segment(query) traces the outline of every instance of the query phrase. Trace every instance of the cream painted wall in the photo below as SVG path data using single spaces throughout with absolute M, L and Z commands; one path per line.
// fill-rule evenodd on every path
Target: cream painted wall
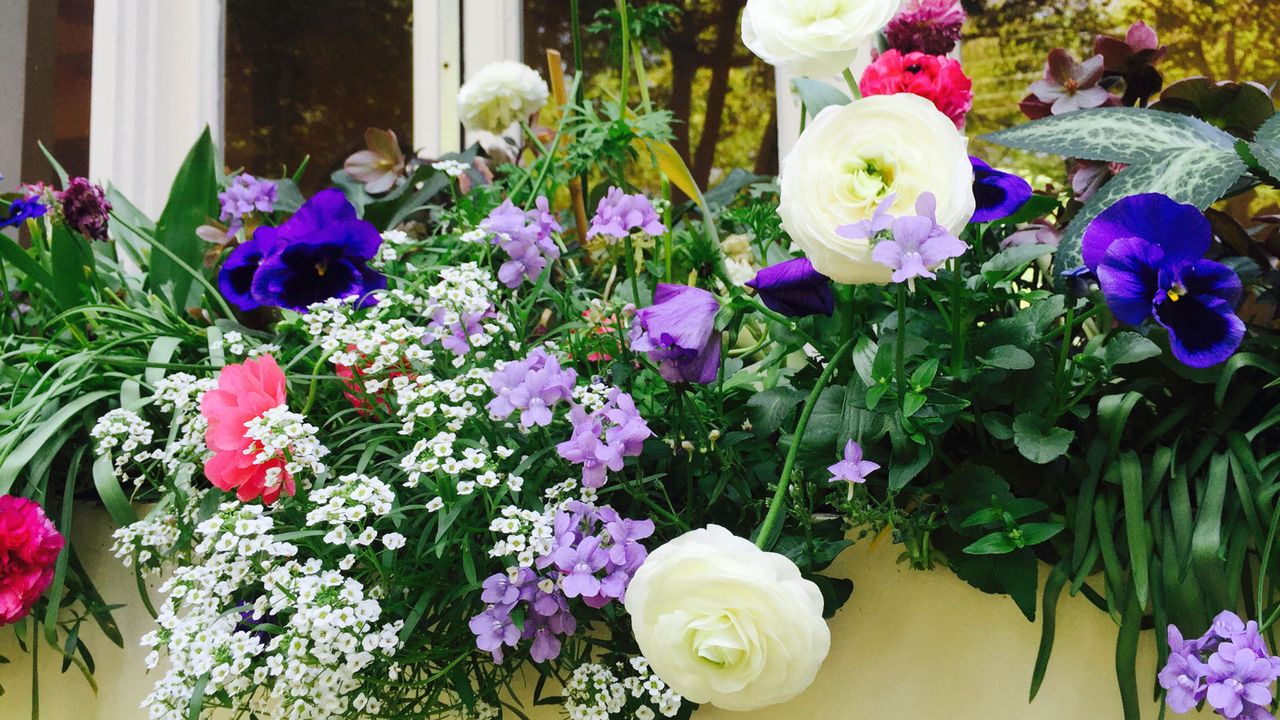
M 833 649 L 814 685 L 802 697 L 780 708 L 736 714 L 708 708 L 695 716 L 701 720 L 1100 720 L 1120 717 L 1118 692 L 1114 676 L 1114 624 L 1082 598 L 1063 597 L 1058 616 L 1059 630 L 1046 682 L 1034 704 L 1026 704 L 1029 676 L 1038 645 L 1039 627 L 1025 621 L 1009 599 L 978 593 L 945 571 L 918 573 L 895 564 L 896 549 L 886 544 L 869 553 L 865 545 L 847 550 L 834 570 L 855 580 L 855 595 L 832 622 Z M 132 642 L 149 628 L 151 622 L 134 597 L 133 575 L 120 569 L 109 555 L 110 520 L 98 512 L 79 512 L 74 535 L 98 586 L 110 601 L 131 603 L 118 616 L 127 647 L 119 651 L 95 631 L 87 636 L 98 664 L 97 697 L 75 670 L 60 676 L 56 654 L 45 651 L 41 658 L 41 719 L 46 720 L 132 720 L 146 717 L 137 706 L 150 687 L 142 663 L 145 653 Z M 29 718 L 29 659 L 18 650 L 9 631 L 0 634 L 0 652 L 15 662 L 0 668 L 0 681 L 8 690 L 0 700 L 0 720 Z M 1154 671 L 1154 635 L 1146 633 L 1140 650 L 1139 678 L 1151 678 Z M 529 714 L 535 720 L 553 720 L 562 716 L 553 708 L 542 707 Z M 1153 703 L 1144 709 L 1143 718 L 1156 719 L 1159 708 Z

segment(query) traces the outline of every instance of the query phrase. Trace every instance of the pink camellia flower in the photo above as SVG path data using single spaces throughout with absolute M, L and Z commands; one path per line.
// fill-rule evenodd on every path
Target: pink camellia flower
M 55 562 L 65 543 L 63 536 L 59 533 L 38 504 L 23 497 L 4 495 L 0 497 L 0 626 L 14 623 L 29 614 L 36 601 L 52 582 Z
M 255 458 L 261 450 L 260 444 L 246 435 L 246 424 L 286 402 L 285 376 L 272 356 L 264 355 L 258 359 L 225 366 L 219 374 L 217 389 L 205 393 L 201 402 L 201 412 L 207 421 L 206 444 L 215 453 L 205 464 L 205 474 L 215 486 L 225 491 L 236 490 L 239 499 L 245 502 L 260 496 L 265 504 L 273 503 L 282 492 L 291 496 L 296 492 L 292 476 L 285 468 L 284 460 L 276 457 L 259 464 Z
M 973 100 L 972 81 L 964 72 L 959 61 L 949 57 L 929 55 L 921 52 L 900 53 L 896 50 L 889 50 L 879 56 L 864 72 L 858 86 L 864 96 L 906 93 L 918 95 L 929 100 L 958 127 L 962 127 Z

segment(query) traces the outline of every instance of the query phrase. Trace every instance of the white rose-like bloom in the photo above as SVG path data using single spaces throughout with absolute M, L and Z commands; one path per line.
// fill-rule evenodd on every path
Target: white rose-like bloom
M 727 710 L 749 710 L 788 701 L 810 685 L 830 648 L 830 632 L 822 617 L 823 599 L 817 585 L 803 578 L 795 564 L 780 554 L 763 552 L 750 542 L 716 525 L 685 534 L 653 551 L 633 577 L 627 590 L 625 606 L 632 619 L 632 629 L 641 651 L 659 677 L 685 698 L 698 703 L 709 703 Z
M 514 61 L 503 61 L 486 65 L 461 87 L 457 100 L 461 122 L 468 131 L 481 131 L 500 134 L 513 123 L 528 117 L 542 108 L 549 97 L 548 87 L 537 71 L 522 63 Z
M 845 238 L 836 232 L 839 227 L 870 219 L 879 203 L 891 194 L 896 197 L 887 211 L 892 216 L 915 215 L 916 199 L 926 191 L 936 196 L 936 222 L 958 236 L 975 212 L 972 165 L 967 153 L 967 138 L 929 101 L 917 95 L 902 93 L 867 97 L 843 106 L 828 106 L 815 117 L 784 160 L 780 180 L 780 213 L 783 227 L 820 273 L 843 283 L 888 283 L 893 271 L 870 258 L 874 240 Z
M 743 43 L 755 54 L 768 63 L 802 76 L 821 77 L 838 75 L 854 62 L 858 53 L 897 14 L 901 0 L 748 0 L 743 12 L 741 32 Z

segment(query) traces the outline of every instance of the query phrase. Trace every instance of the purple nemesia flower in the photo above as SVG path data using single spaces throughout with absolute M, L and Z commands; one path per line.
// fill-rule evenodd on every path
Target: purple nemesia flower
M 827 468 L 832 475 L 828 482 L 846 482 L 852 484 L 858 484 L 865 483 L 867 476 L 881 467 L 879 464 L 863 459 L 863 452 L 861 446 L 850 438 L 845 444 L 843 459 Z
M 763 268 L 746 285 L 755 289 L 766 307 L 789 317 L 803 317 L 816 314 L 832 315 L 835 307 L 834 293 L 830 279 L 815 270 L 808 258 L 796 258 Z
M 497 396 L 487 404 L 487 408 L 495 419 L 504 420 L 517 410 L 521 411 L 520 424 L 522 428 L 527 429 L 534 425 L 546 427 L 554 419 L 551 410 L 559 401 L 572 399 L 572 391 L 577 379 L 576 371 L 572 369 L 562 369 L 558 360 L 546 353 L 545 349 L 537 347 L 523 360 L 506 363 L 489 377 L 488 384 Z
M 575 546 L 562 544 L 553 555 L 556 566 L 562 574 L 562 584 L 566 597 L 571 598 L 582 596 L 586 597 L 598 594 L 600 590 L 600 581 L 594 574 L 602 569 L 608 561 L 608 554 L 600 548 L 600 539 L 593 536 L 584 539 Z
M 425 342 L 436 341 L 440 342 L 441 346 L 459 356 L 467 354 L 471 348 L 471 337 L 483 332 L 482 322 L 495 314 L 492 304 L 486 310 L 466 313 L 459 316 L 451 314 L 445 307 L 437 306 L 432 310 L 430 321 L 427 326 L 428 334 L 424 339 Z
M 653 236 L 664 234 L 666 230 L 649 200 L 641 194 L 627 194 L 617 187 L 610 187 L 605 197 L 601 199 L 586 235 L 591 238 L 602 234 L 609 237 L 620 239 L 627 237 L 636 229 Z
M 976 202 L 976 209 L 971 221 L 982 223 L 991 222 L 1009 217 L 1019 210 L 1030 198 L 1032 194 L 1031 186 L 1019 176 L 994 169 L 980 158 L 969 156 L 974 172 L 973 190 Z
M 534 614 L 529 617 L 525 624 L 523 635 L 524 639 L 532 639 L 530 650 L 530 657 L 536 662 L 544 662 L 559 656 L 562 644 L 555 632 L 550 626 L 547 618 L 539 615 Z
M 715 379 L 720 361 L 720 334 L 714 330 L 714 321 L 720 305 L 710 292 L 691 286 L 664 284 L 657 284 L 653 305 L 637 310 L 630 333 L 631 350 L 639 352 L 646 352 L 651 360 L 659 364 L 660 375 L 670 382 L 710 383 Z
M 969 248 L 964 242 L 951 235 L 947 229 L 937 224 L 935 217 L 936 200 L 932 193 L 926 192 L 920 195 L 916 203 L 917 216 L 905 216 L 894 219 L 892 227 L 892 237 L 879 241 L 872 250 L 872 260 L 893 269 L 892 280 L 897 283 L 906 281 L 913 290 L 915 277 L 937 278 L 931 269 L 941 264 L 946 260 L 962 254 Z
M 562 231 L 561 227 L 550 212 L 548 199 L 540 196 L 536 200 L 534 209 L 526 212 L 514 206 L 509 199 L 493 211 L 481 224 L 482 229 L 494 235 L 494 241 L 510 258 L 499 268 L 498 277 L 508 288 L 515 288 L 525 281 L 536 282 L 549 261 L 557 259 L 561 254 L 551 234 Z
M 614 512 L 614 518 L 605 524 L 612 546 L 609 550 L 609 561 L 620 567 L 635 570 L 647 558 L 647 551 L 639 541 L 652 536 L 655 530 L 654 521 L 647 519 L 638 521 L 619 517 Z
M 82 177 L 71 178 L 64 190 L 54 194 L 62 206 L 62 215 L 68 227 L 93 240 L 106 241 L 108 237 L 109 213 L 113 206 L 106 198 L 103 188 Z
M 1199 659 L 1199 647 L 1194 643 L 1185 643 L 1176 627 L 1170 625 L 1168 629 L 1168 640 L 1170 648 L 1170 654 L 1165 666 L 1158 675 L 1158 680 L 1162 688 L 1166 689 L 1166 702 L 1176 713 L 1184 713 L 1195 707 L 1204 697 L 1207 687 L 1204 679 L 1210 668 Z
M 1196 640 L 1184 640 L 1180 631 L 1172 625 L 1168 627 L 1167 637 L 1170 653 L 1168 661 L 1158 676 L 1160 684 L 1166 691 L 1166 702 L 1177 712 L 1186 712 L 1205 700 L 1222 717 L 1247 720 L 1273 720 L 1268 709 L 1273 700 L 1272 685 L 1280 674 L 1280 659 L 1271 655 L 1254 621 L 1245 622 L 1232 611 L 1223 611 L 1214 620 L 1208 631 Z
M 356 217 L 354 208 L 339 189 L 331 188 L 314 195 L 288 220 L 277 227 L 263 226 L 256 229 L 252 240 L 241 246 L 248 248 L 230 257 L 219 273 L 219 285 L 230 298 L 244 299 L 243 276 L 251 275 L 249 302 L 239 302 L 240 309 L 251 309 L 245 305 L 282 307 L 304 313 L 309 305 L 332 298 L 363 297 L 369 303 L 368 293 L 386 287 L 385 277 L 368 266 L 368 261 L 376 256 L 383 239 L 372 224 Z
M 886 26 L 884 32 L 889 47 L 905 54 L 910 52 L 917 51 L 932 55 L 946 55 L 954 49 L 961 36 L 961 30 L 966 18 L 966 14 L 959 0 L 914 0 Z
M 1261 657 L 1250 649 L 1238 646 L 1230 641 L 1220 645 L 1208 661 L 1209 671 L 1206 698 L 1210 706 L 1226 718 L 1255 717 L 1257 708 L 1265 711 L 1273 699 L 1270 687 L 1276 678 L 1274 669 L 1268 658 Z M 1272 717 L 1267 713 L 1261 717 Z
M 1233 311 L 1243 289 L 1236 272 L 1221 263 L 1202 259 L 1212 242 L 1212 230 L 1207 219 L 1195 206 L 1180 204 L 1161 194 L 1142 194 L 1123 198 L 1099 215 L 1086 230 L 1081 246 L 1084 264 L 1097 274 L 1106 302 L 1118 320 L 1136 326 L 1151 318 L 1168 330 L 1173 356 L 1190 367 L 1203 368 L 1219 364 L 1231 356 L 1244 338 L 1245 325 Z
M 521 631 L 512 619 L 509 612 L 497 606 L 492 606 L 469 620 L 469 628 L 476 636 L 477 647 L 492 654 L 494 662 L 500 664 L 503 660 L 503 646 L 515 647 L 521 638 Z
M 896 200 L 896 194 L 891 193 L 881 200 L 873 211 L 870 219 L 838 227 L 836 231 L 839 235 L 851 239 L 872 239 L 881 233 L 892 229 L 895 218 L 889 214 L 889 210 Z
M 531 598 L 535 589 L 536 576 L 530 568 L 519 568 L 514 574 L 502 573 L 496 573 L 485 580 L 482 584 L 483 591 L 481 597 L 483 601 L 492 605 L 510 607 L 520 600 Z
M 631 396 L 615 387 L 608 392 L 605 405 L 590 414 L 576 404 L 571 408 L 569 416 L 573 429 L 570 439 L 556 445 L 558 454 L 567 461 L 582 466 L 582 484 L 588 488 L 599 488 L 606 482 L 607 471 L 622 470 L 624 458 L 640 455 L 644 440 L 651 436 L 652 432 L 638 411 Z
M 21 226 L 27 220 L 43 216 L 47 213 L 48 207 L 37 199 L 29 198 L 19 198 L 12 201 L 9 206 L 7 215 L 0 218 L 0 228 Z
M 245 172 L 232 178 L 224 191 L 217 194 L 221 207 L 220 220 L 229 222 L 227 236 L 236 235 L 243 226 L 244 217 L 252 212 L 271 213 L 278 199 L 277 185 L 274 181 L 259 179 Z

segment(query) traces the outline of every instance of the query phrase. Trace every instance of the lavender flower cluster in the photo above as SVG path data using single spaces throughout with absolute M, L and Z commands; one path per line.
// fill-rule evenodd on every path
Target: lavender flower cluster
M 569 599 L 580 598 L 588 607 L 599 609 L 616 600 L 622 602 L 631 577 L 647 557 L 647 551 L 640 541 L 652 535 L 655 524 L 650 520 L 639 521 L 623 518 L 609 506 L 596 508 L 578 501 L 570 501 L 555 511 L 554 541 L 549 551 L 537 556 L 533 567 L 517 566 L 491 576 L 484 581 L 481 599 L 488 605 L 485 610 L 472 618 L 468 626 L 476 636 L 477 647 L 492 654 L 494 662 L 502 663 L 505 648 L 514 648 L 523 640 L 531 640 L 530 657 L 536 662 L 544 662 L 559 656 L 563 638 L 577 631 L 577 621 L 570 608 Z M 512 615 L 520 607 L 525 618 L 521 627 Z
M 535 425 L 544 427 L 550 424 L 553 418 L 551 410 L 560 400 L 571 400 L 577 377 L 576 371 L 572 369 L 562 369 L 558 360 L 547 353 L 541 346 L 531 351 L 525 359 L 506 363 L 489 377 L 488 384 L 496 396 L 488 403 L 487 408 L 494 419 L 505 420 L 515 412 L 520 410 L 520 426 L 526 430 Z
M 557 445 L 557 453 L 567 461 L 582 466 L 582 485 L 586 488 L 598 488 L 604 485 L 607 471 L 617 471 L 622 469 L 625 457 L 634 457 L 640 454 L 644 440 L 653 434 L 639 413 L 631 396 L 617 388 L 611 388 L 607 394 L 603 406 L 589 412 L 581 406 L 575 404 L 570 412 L 573 431 L 570 439 Z
M 549 261 L 559 258 L 560 252 L 551 235 L 562 230 L 549 208 L 548 200 L 544 197 L 537 197 L 534 209 L 527 212 L 517 207 L 508 199 L 481 222 L 481 228 L 495 236 L 493 240 L 510 258 L 499 268 L 498 277 L 508 288 L 516 288 L 524 281 L 536 282 Z
M 275 203 L 279 200 L 276 182 L 257 178 L 247 173 L 242 173 L 231 179 L 224 191 L 218 194 L 221 210 L 220 219 L 229 223 L 227 233 L 228 237 L 238 234 L 244 225 L 244 218 L 255 211 L 263 213 L 270 213 L 274 211 Z
M 665 233 L 666 229 L 653 206 L 645 196 L 640 194 L 627 194 L 617 187 L 610 187 L 605 197 L 600 200 L 596 213 L 587 232 L 587 237 L 591 238 L 600 235 L 616 239 L 626 238 L 634 231 L 638 230 L 648 235 L 655 236 Z
M 1280 657 L 1271 655 L 1255 621 L 1245 622 L 1232 611 L 1223 611 L 1214 620 L 1208 631 L 1198 639 L 1185 641 L 1177 627 L 1170 625 L 1168 629 L 1169 659 L 1157 678 L 1166 692 L 1166 702 L 1175 712 L 1185 713 L 1206 699 L 1216 713 L 1225 718 L 1248 720 L 1272 720 L 1273 716 L 1268 709 L 1273 700 L 1272 685 L 1280 675 Z

